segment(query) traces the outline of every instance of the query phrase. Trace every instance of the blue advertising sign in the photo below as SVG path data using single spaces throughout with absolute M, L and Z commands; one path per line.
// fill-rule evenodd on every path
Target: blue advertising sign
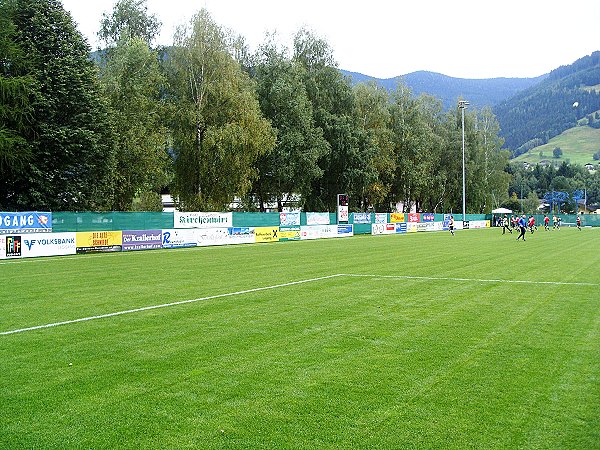
M 52 232 L 52 212 L 0 212 L 0 234 L 26 233 Z
M 345 224 L 341 225 L 338 225 L 338 235 L 353 235 L 353 225 L 349 224 Z
M 357 212 L 353 213 L 353 223 L 356 224 L 370 224 L 371 222 L 371 213 L 360 213 Z
M 396 223 L 396 233 L 407 233 L 407 223 L 403 222 L 405 223 Z
M 434 222 L 435 218 L 435 215 L 432 213 L 422 213 L 421 216 L 421 221 L 424 222 Z

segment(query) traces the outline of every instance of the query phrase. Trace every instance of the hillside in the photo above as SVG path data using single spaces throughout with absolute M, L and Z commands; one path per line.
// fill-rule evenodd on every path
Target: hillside
M 546 144 L 554 137 L 584 121 L 594 127 L 600 127 L 599 113 L 600 107 L 600 93 L 596 87 L 600 79 L 600 52 L 595 52 L 567 66 L 562 66 L 552 71 L 543 81 L 494 106 L 494 112 L 502 128 L 501 134 L 505 141 L 505 146 L 511 149 L 515 157 L 533 148 Z
M 398 82 L 402 81 L 410 88 L 414 95 L 419 95 L 423 93 L 429 94 L 441 100 L 446 110 L 455 107 L 459 98 L 467 99 L 472 105 L 478 108 L 495 105 L 540 82 L 546 75 L 534 78 L 508 78 L 472 79 L 456 78 L 433 72 L 419 71 L 387 79 L 380 79 L 359 73 L 340 70 L 344 75 L 350 77 L 352 84 L 372 81 L 390 91 L 395 89 Z
M 536 164 L 546 160 L 558 165 L 565 161 L 572 163 L 583 165 L 590 163 L 597 165 L 599 161 L 593 161 L 593 154 L 600 151 L 600 129 L 595 129 L 588 126 L 578 126 L 565 131 L 559 135 L 549 140 L 546 144 L 536 147 L 513 159 L 513 161 L 522 162 L 527 162 L 530 164 Z M 564 154 L 559 158 L 553 158 L 553 151 L 556 147 L 560 148 Z

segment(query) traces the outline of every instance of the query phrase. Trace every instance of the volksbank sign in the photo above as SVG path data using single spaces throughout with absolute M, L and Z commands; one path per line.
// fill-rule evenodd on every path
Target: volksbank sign
M 174 211 L 174 228 L 218 228 L 222 227 L 225 228 L 233 226 L 232 221 L 233 213 L 229 212 L 228 213 L 210 212 L 184 212 Z
M 3 235 L 0 239 L 0 243 L 4 240 L 4 247 L 0 253 L 0 259 L 4 258 L 21 258 L 51 256 L 68 255 L 74 255 L 76 252 L 76 232 L 65 232 L 63 233 L 27 233 L 19 235 Z

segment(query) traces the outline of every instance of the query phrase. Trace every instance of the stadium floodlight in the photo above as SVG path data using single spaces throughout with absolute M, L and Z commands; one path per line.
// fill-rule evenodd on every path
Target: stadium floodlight
M 469 104 L 469 102 L 465 100 L 459 100 L 458 106 L 461 110 L 462 114 L 462 219 L 464 224 L 466 217 L 465 219 L 466 208 L 466 197 L 465 174 L 465 135 L 464 114 L 464 110 Z

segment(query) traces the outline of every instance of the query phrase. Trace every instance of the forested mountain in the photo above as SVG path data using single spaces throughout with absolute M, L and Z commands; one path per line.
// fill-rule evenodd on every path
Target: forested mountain
M 441 100 L 445 110 L 455 107 L 459 98 L 467 99 L 474 107 L 481 108 L 487 105 L 491 107 L 515 95 L 520 92 L 537 84 L 544 79 L 546 75 L 533 78 L 508 78 L 474 79 L 456 78 L 434 72 L 424 71 L 413 72 L 405 75 L 386 79 L 380 79 L 359 73 L 340 70 L 344 75 L 350 77 L 352 84 L 363 83 L 372 81 L 390 91 L 394 91 L 399 81 L 403 82 L 410 88 L 414 95 L 429 94 Z
M 505 147 L 511 149 L 513 156 L 517 156 L 537 146 L 547 143 L 549 139 L 576 125 L 582 120 L 587 124 L 594 127 L 600 126 L 599 114 L 600 106 L 600 52 L 595 52 L 567 66 L 562 66 L 554 70 L 541 82 L 496 105 L 493 110 L 502 128 L 501 135 L 505 140 Z

